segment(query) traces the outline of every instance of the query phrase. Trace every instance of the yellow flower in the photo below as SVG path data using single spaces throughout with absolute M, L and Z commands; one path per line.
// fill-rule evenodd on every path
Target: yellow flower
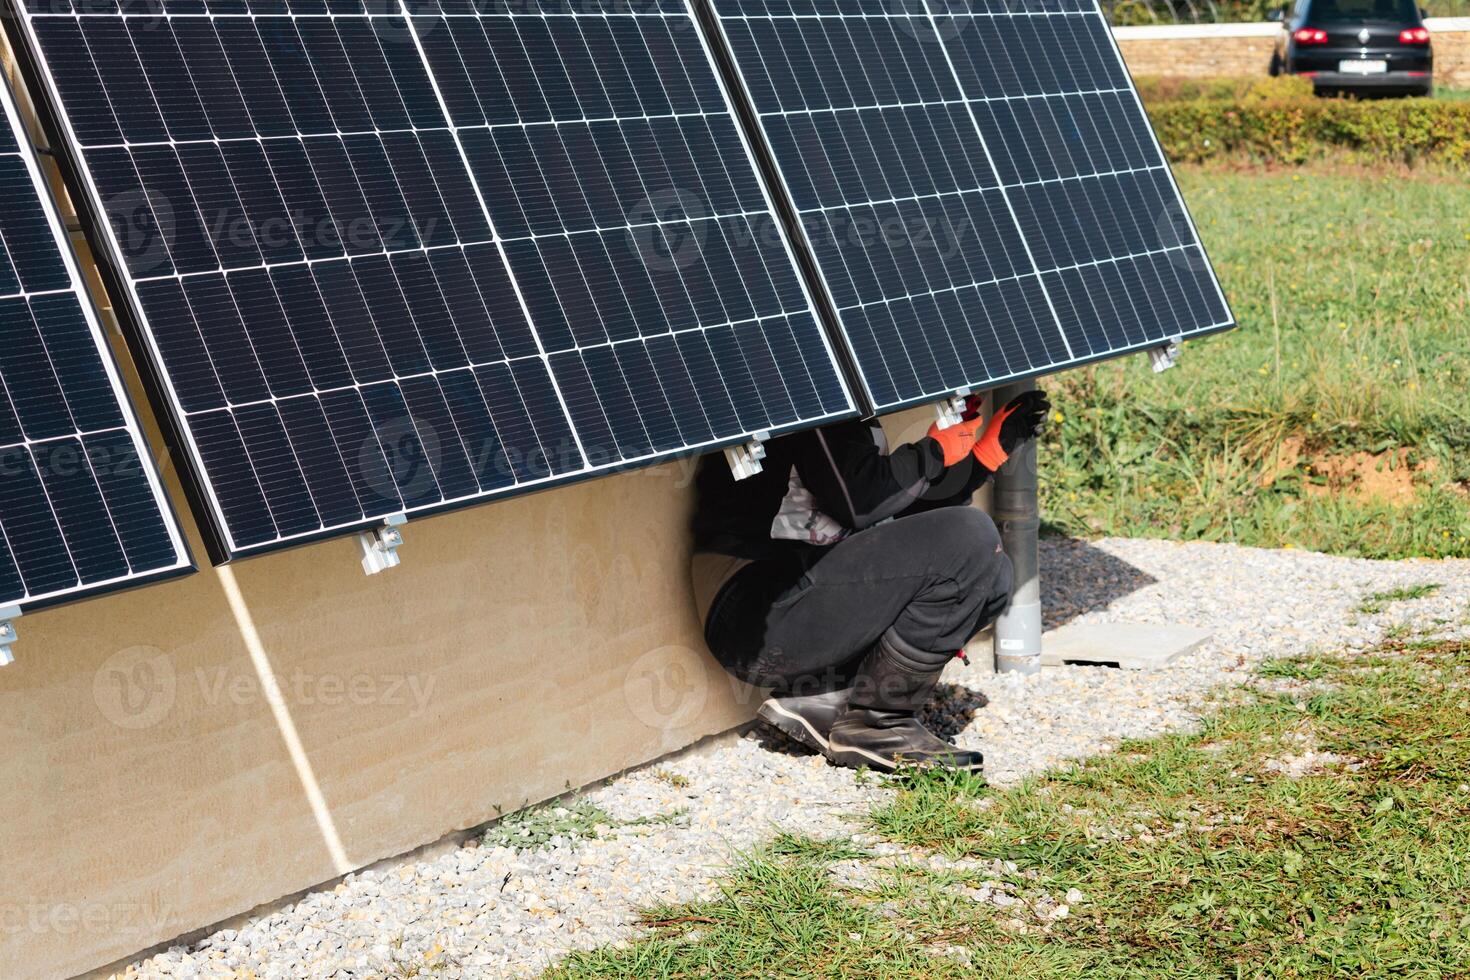
M 1056 423 L 1061 423 L 1065 421 L 1065 416 L 1059 411 L 1054 411 L 1052 414 L 1052 421 Z

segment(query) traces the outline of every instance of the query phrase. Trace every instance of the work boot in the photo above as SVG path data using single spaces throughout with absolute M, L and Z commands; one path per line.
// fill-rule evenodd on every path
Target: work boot
M 881 637 L 859 667 L 847 710 L 831 726 L 826 754 L 833 763 L 854 768 L 866 767 L 890 773 L 901 765 L 935 765 L 976 772 L 983 767 L 983 756 L 977 752 L 962 750 L 930 733 L 916 718 L 916 713 L 927 702 L 947 661 L 953 656 L 916 650 L 890 630 Z
M 825 754 L 828 749 L 828 735 L 834 722 L 848 707 L 850 689 L 844 689 L 812 695 L 768 698 L 757 710 L 757 715 L 762 721 L 807 746 Z

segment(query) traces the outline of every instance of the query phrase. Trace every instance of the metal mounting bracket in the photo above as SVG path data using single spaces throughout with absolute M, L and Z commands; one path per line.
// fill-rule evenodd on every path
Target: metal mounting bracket
M 1148 351 L 1151 367 L 1155 373 L 1160 373 L 1175 366 L 1181 353 L 1181 338 L 1172 338 L 1160 346 L 1151 348 Z
M 961 389 L 953 396 L 935 404 L 937 419 L 936 425 L 940 430 L 961 423 L 967 400 L 971 393 L 970 388 Z
M 766 452 L 764 443 L 769 439 L 769 432 L 762 431 L 753 434 L 751 440 L 741 445 L 726 447 L 724 452 L 735 480 L 742 480 L 762 472 L 763 467 L 761 461 L 765 458 Z
M 12 621 L 19 618 L 22 614 L 22 610 L 16 606 L 0 607 L 0 668 L 14 662 L 13 645 L 18 641 L 18 633 Z
M 401 564 L 401 558 L 397 552 L 404 540 L 400 529 L 407 521 L 407 517 L 404 513 L 386 517 L 382 527 L 358 535 L 358 541 L 362 554 L 362 564 L 365 574 L 373 575 Z

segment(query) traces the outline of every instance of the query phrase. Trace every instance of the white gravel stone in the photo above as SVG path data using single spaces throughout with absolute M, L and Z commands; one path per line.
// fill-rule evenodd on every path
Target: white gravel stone
M 477 978 L 535 975 L 569 951 L 619 944 L 637 937 L 637 908 L 710 896 L 733 856 L 784 831 L 821 838 L 846 836 L 887 863 L 934 860 L 864 834 L 853 820 L 890 791 L 754 732 L 732 743 L 633 772 L 585 794 L 619 823 L 683 814 L 653 825 L 603 827 L 597 840 L 557 838 L 535 852 L 472 844 L 440 858 L 406 862 L 384 873 L 364 872 L 245 925 L 130 966 L 128 976 L 359 978 L 413 975 Z M 1041 542 L 1043 601 L 1049 628 L 1074 620 L 1176 623 L 1209 628 L 1214 639 L 1162 671 L 1123 671 L 1094 667 L 1050 668 L 1035 676 L 986 674 L 954 664 L 926 718 L 941 734 L 985 753 L 990 781 L 1004 785 L 1061 762 L 1106 751 L 1121 738 L 1144 737 L 1192 725 L 1213 689 L 1247 680 L 1251 667 L 1266 657 L 1356 650 L 1377 644 L 1393 626 L 1465 636 L 1470 605 L 1470 561 L 1381 562 L 1203 543 L 1108 539 Z M 1431 597 L 1392 603 L 1374 615 L 1356 612 L 1365 594 L 1426 583 L 1443 586 Z M 860 865 L 844 863 L 834 873 L 834 888 L 867 880 Z M 974 897 L 1000 905 L 1016 901 L 996 882 L 986 882 Z M 1050 912 L 1056 918 L 1085 899 L 1073 889 Z M 971 861 L 966 867 L 982 872 L 991 863 Z

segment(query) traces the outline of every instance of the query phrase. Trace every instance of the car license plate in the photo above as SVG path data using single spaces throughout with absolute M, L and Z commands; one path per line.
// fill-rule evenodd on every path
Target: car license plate
M 1387 73 L 1387 62 L 1383 60 L 1344 60 L 1339 62 L 1339 72 L 1346 74 L 1372 74 Z

